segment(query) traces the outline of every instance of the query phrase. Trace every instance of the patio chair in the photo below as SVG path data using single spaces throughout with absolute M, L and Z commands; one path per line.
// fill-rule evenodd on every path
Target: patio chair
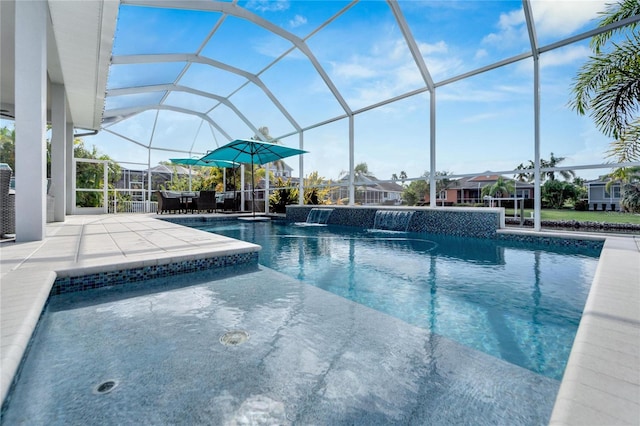
M 179 211 L 183 208 L 180 197 L 180 194 L 174 194 L 164 191 L 156 191 L 158 204 L 157 214 L 161 214 L 167 212 L 174 212 Z
M 4 238 L 5 234 L 15 234 L 15 196 L 10 189 L 10 181 L 12 174 L 11 168 L 7 165 L 3 163 L 3 165 L 0 169 L 0 237 Z
M 223 211 L 231 211 L 231 212 L 240 210 L 241 196 L 239 192 L 235 194 L 227 192 L 225 196 L 223 203 Z
M 193 208 L 194 210 L 210 212 L 216 212 L 217 210 L 216 195 L 216 191 L 200 191 L 198 198 L 194 199 L 194 204 Z

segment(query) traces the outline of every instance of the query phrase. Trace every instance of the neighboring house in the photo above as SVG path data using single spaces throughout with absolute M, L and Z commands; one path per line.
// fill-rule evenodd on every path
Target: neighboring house
M 355 203 L 363 205 L 400 205 L 402 201 L 402 195 L 404 188 L 400 185 L 394 182 L 383 182 L 372 176 L 358 175 L 355 180 Z M 348 173 L 335 183 L 337 187 L 331 191 L 331 198 L 332 202 L 337 203 L 339 199 L 349 198 L 349 187 L 348 189 L 349 178 Z
M 533 199 L 534 191 L 534 185 L 530 183 L 520 182 L 510 178 L 494 174 L 488 174 L 471 177 L 461 178 L 450 182 L 446 187 L 437 193 L 436 204 L 441 205 L 466 204 L 472 204 L 483 203 L 482 190 L 484 187 L 494 185 L 500 176 L 506 181 L 510 181 L 514 183 L 515 193 L 507 194 L 503 194 L 501 198 L 513 198 L 514 194 L 518 198 L 528 200 Z M 429 203 L 430 199 L 430 193 L 425 194 L 425 203 Z
M 288 179 L 292 177 L 293 168 L 286 163 L 287 162 L 282 161 L 281 168 L 276 167 L 276 164 L 272 162 L 268 164 L 268 169 L 276 180 L 279 177 L 286 181 Z M 262 168 L 267 168 L 263 165 L 261 165 Z
M 139 201 L 145 199 L 146 196 L 142 193 L 148 188 L 149 169 L 138 170 L 134 170 L 121 167 L 121 179 L 114 184 L 117 189 L 125 189 L 130 191 L 133 200 Z M 151 169 L 151 186 L 152 190 L 157 190 L 168 182 L 172 182 L 174 175 L 174 170 L 180 176 L 189 176 L 189 169 L 178 165 L 168 165 L 159 164 Z
M 622 185 L 618 182 L 611 184 L 609 190 L 607 190 L 606 185 L 610 182 L 610 178 L 601 177 L 600 179 L 589 181 L 586 183 L 588 190 L 588 198 L 589 210 L 607 210 L 620 211 L 621 187 Z

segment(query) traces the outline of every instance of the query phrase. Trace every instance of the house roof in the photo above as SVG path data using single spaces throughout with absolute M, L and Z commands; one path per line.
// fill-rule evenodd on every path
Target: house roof
M 47 23 L 47 76 L 51 83 L 64 85 L 68 102 L 68 110 L 75 127 L 94 130 L 99 130 L 102 123 L 107 87 L 107 81 L 120 1 L 49 1 L 43 6 L 48 8 L 49 16 Z M 2 0 L 0 4 L 0 22 L 1 36 L 0 51 L 2 60 L 0 112 L 6 117 L 13 117 L 15 113 L 15 48 L 16 2 L 12 0 Z M 47 100 L 47 111 L 51 110 L 51 96 Z
M 451 185 L 448 186 L 448 188 L 454 187 L 460 189 L 477 189 L 478 187 L 482 188 L 486 186 L 493 185 L 500 177 L 507 181 L 514 182 L 517 188 L 523 189 L 528 188 L 532 188 L 535 186 L 531 183 L 525 182 L 521 182 L 511 178 L 500 175 L 493 174 L 489 175 L 484 175 L 472 177 L 466 177 L 453 181 Z
M 394 182 L 382 181 L 378 180 L 375 176 L 359 174 L 355 176 L 354 182 L 356 186 L 368 186 L 370 190 L 378 190 L 390 192 L 401 192 L 405 189 L 402 186 Z M 349 178 L 349 174 L 345 174 L 338 182 L 348 182 Z

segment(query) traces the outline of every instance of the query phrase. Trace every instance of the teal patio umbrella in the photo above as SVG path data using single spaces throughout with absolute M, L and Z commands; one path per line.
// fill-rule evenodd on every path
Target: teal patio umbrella
M 175 159 L 170 159 L 171 163 L 176 164 L 182 165 L 199 166 L 208 167 L 231 168 L 237 166 L 238 164 L 231 161 L 218 160 L 206 161 L 202 161 L 201 159 L 189 158 L 179 158 Z
M 265 164 L 291 156 L 303 154 L 308 152 L 303 150 L 292 148 L 277 144 L 255 140 L 241 139 L 237 139 L 208 153 L 200 159 L 202 162 L 223 160 L 239 163 L 251 163 L 252 192 L 253 200 L 255 200 L 254 164 Z M 252 202 L 252 213 L 255 218 L 255 203 Z
M 209 167 L 228 168 L 233 168 L 239 164 L 231 161 L 219 160 L 214 160 L 205 162 L 200 159 L 194 158 L 175 158 L 169 160 L 173 164 L 193 166 Z M 191 190 L 191 175 L 189 175 L 189 190 Z M 226 174 L 223 174 L 223 178 L 226 178 Z M 224 181 L 222 186 L 225 186 Z

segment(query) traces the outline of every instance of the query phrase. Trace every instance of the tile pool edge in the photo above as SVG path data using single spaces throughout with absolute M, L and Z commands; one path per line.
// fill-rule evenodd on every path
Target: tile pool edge
M 550 425 L 587 424 L 637 424 L 640 414 L 640 308 L 640 237 L 607 237 L 600 258 L 571 351 L 550 420 Z
M 183 256 L 183 260 L 171 257 L 168 262 L 154 261 L 135 263 L 136 267 L 123 268 L 121 264 L 108 265 L 62 271 L 58 271 L 51 293 L 55 295 L 98 288 L 118 284 L 126 284 L 150 279 L 198 271 L 198 270 L 213 269 L 244 265 L 258 265 L 258 250 L 252 250 L 228 254 L 218 254 L 214 256 L 195 257 L 191 256 Z

